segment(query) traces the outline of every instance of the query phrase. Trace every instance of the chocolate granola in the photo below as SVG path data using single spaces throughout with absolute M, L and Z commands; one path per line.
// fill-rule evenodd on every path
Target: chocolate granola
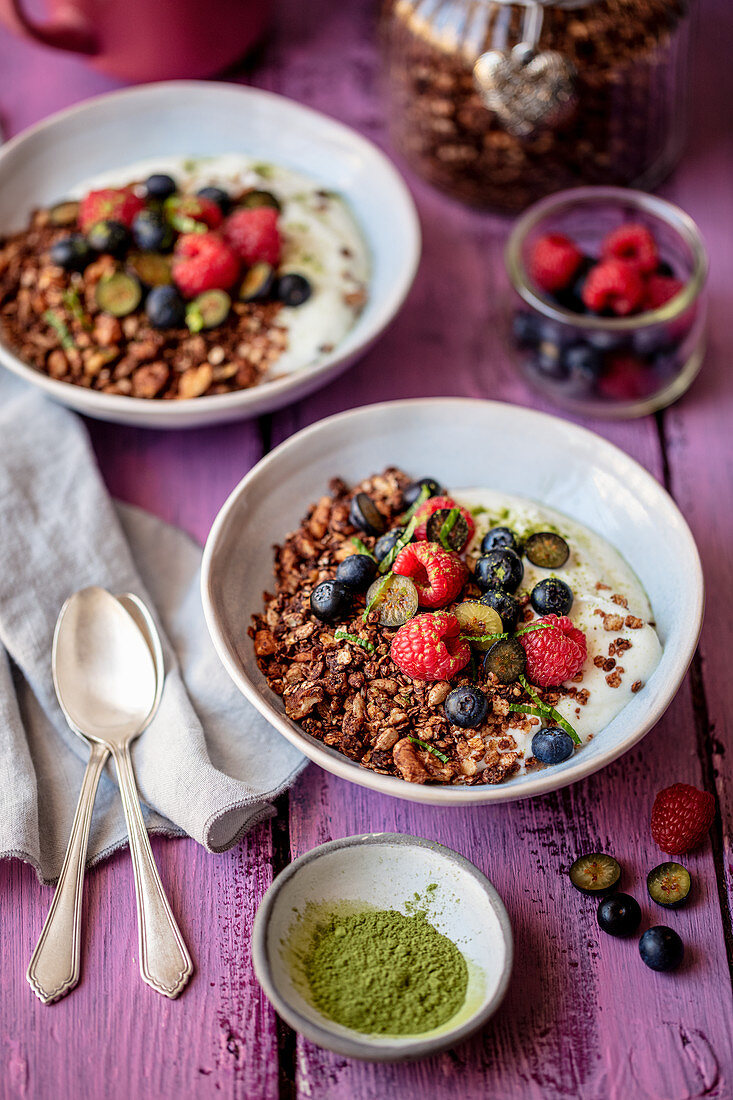
M 473 65 L 481 53 L 521 42 L 526 6 L 520 3 L 470 3 L 465 0 L 384 0 L 382 31 L 393 141 L 412 166 L 437 187 L 471 204 L 515 212 L 548 193 L 581 184 L 654 185 L 670 169 L 679 152 L 684 116 L 685 65 L 690 24 L 688 0 L 590 0 L 583 6 L 542 5 L 543 20 L 538 50 L 555 52 L 573 70 L 577 109 L 560 124 L 542 126 L 525 137 L 509 132 L 498 115 L 487 108 L 474 80 Z
M 235 302 L 227 320 L 216 328 L 192 334 L 187 328 L 159 330 L 150 325 L 142 308 L 119 319 L 100 309 L 94 297 L 99 279 L 114 272 L 118 265 L 111 255 L 102 255 L 81 272 L 68 272 L 50 263 L 49 250 L 54 241 L 68 234 L 68 230 L 50 225 L 48 210 L 35 211 L 27 228 L 0 242 L 0 339 L 27 364 L 55 379 L 106 393 L 145 398 L 181 399 L 245 389 L 257 384 L 288 344 L 288 332 L 277 324 L 278 302 Z
M 371 550 L 376 540 L 356 531 L 349 521 L 350 502 L 357 492 L 366 492 L 392 525 L 404 510 L 403 490 L 411 479 L 394 467 L 351 488 L 338 478 L 329 483 L 330 493 L 320 498 L 309 510 L 300 527 L 275 548 L 275 594 L 264 593 L 264 612 L 254 616 L 250 632 L 258 665 L 271 689 L 283 698 L 286 714 L 309 734 L 368 769 L 416 783 L 465 785 L 500 783 L 518 771 L 522 755 L 509 729 L 531 731 L 541 725 L 538 718 L 510 711 L 510 704 L 529 701 L 520 683 L 501 685 L 491 673 L 474 672 L 490 699 L 490 714 L 479 728 L 467 730 L 448 723 L 442 705 L 452 688 L 472 682 L 471 666 L 449 681 L 419 681 L 404 675 L 390 658 L 390 643 L 396 632 L 379 625 L 374 609 L 364 622 L 365 597 L 357 595 L 349 621 L 332 625 L 319 621 L 310 610 L 310 595 L 317 584 L 334 576 L 338 563 L 357 551 L 352 540 L 357 535 Z M 542 701 L 552 706 L 569 694 L 582 706 L 588 696 L 573 686 L 536 690 Z M 469 577 L 460 599 L 476 595 L 480 591 Z M 351 634 L 358 642 L 335 636 L 337 631 Z M 524 596 L 525 619 L 533 618 Z

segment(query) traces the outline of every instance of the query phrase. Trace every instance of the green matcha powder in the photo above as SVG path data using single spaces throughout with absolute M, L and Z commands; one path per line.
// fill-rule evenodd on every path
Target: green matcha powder
M 468 978 L 467 964 L 458 948 L 430 924 L 421 910 L 407 916 L 398 911 L 372 911 L 340 915 L 335 913 L 316 927 L 311 946 L 304 959 L 304 968 L 315 1007 L 335 1022 L 360 1032 L 399 1035 L 421 1033 L 440 1026 L 453 1016 L 465 1000 Z

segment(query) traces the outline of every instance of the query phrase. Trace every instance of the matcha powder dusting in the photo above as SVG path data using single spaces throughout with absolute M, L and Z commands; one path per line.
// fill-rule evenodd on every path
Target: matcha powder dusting
M 448 1021 L 464 1002 L 468 980 L 467 966 L 462 954 L 451 940 L 437 931 L 420 911 L 408 916 L 396 911 L 372 911 L 346 915 L 334 914 L 318 925 L 303 964 L 315 1007 L 335 1022 L 360 1032 L 398 1035 L 423 1033 Z

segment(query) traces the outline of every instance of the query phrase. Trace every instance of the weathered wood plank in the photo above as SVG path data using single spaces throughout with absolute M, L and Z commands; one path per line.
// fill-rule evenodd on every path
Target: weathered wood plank
M 197 967 L 190 985 L 178 1001 L 171 1002 L 150 990 L 139 978 L 134 894 L 130 858 L 125 852 L 89 873 L 85 901 L 82 979 L 76 991 L 54 1006 L 42 1006 L 25 982 L 25 969 L 51 898 L 51 889 L 39 887 L 32 869 L 15 861 L 0 863 L 0 895 L 3 899 L 3 961 L 0 988 L 0 1094 L 4 1097 L 109 1097 L 198 1096 L 249 1100 L 254 1096 L 269 1100 L 277 1095 L 277 1056 L 274 1015 L 254 979 L 250 963 L 249 940 L 254 912 L 271 878 L 270 826 L 264 823 L 233 851 L 213 858 L 191 840 L 152 842 L 161 876 Z

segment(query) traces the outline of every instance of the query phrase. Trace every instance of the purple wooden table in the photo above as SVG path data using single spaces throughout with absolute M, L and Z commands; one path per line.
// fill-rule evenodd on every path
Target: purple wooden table
M 511 805 L 449 812 L 376 796 L 310 767 L 278 809 L 278 815 L 226 855 L 209 856 L 192 841 L 153 841 L 161 873 L 198 967 L 191 985 L 178 1002 L 167 1002 L 138 980 L 132 872 L 125 853 L 88 877 L 82 983 L 75 993 L 51 1009 L 39 1005 L 23 976 L 51 897 L 28 867 L 14 861 L 0 865 L 3 946 L 0 988 L 0 1094 L 4 1097 L 212 1097 L 266 1100 L 278 1096 L 358 1098 L 409 1097 L 645 1098 L 733 1097 L 730 900 L 733 876 L 730 836 L 733 802 L 730 745 L 730 663 L 733 645 L 732 397 L 730 303 L 733 292 L 733 130 L 723 116 L 733 99 L 733 9 L 727 0 L 705 2 L 690 143 L 684 163 L 665 190 L 697 218 L 711 250 L 711 346 L 703 374 L 682 403 L 658 417 L 621 425 L 590 425 L 633 455 L 671 490 L 694 530 L 701 551 L 710 598 L 700 652 L 672 708 L 640 746 L 605 771 L 556 795 Z M 278 1022 L 251 973 L 249 942 L 253 914 L 274 873 L 293 857 L 329 838 L 382 829 L 406 831 L 440 840 L 462 852 L 490 876 L 504 898 L 516 933 L 516 965 L 507 1001 L 482 1035 L 460 1048 L 416 1066 L 368 1066 L 336 1057 L 303 1041 Z M 261 421 L 208 431 L 168 433 L 89 424 L 102 468 L 112 493 L 148 508 L 204 540 L 217 509 L 238 480 L 266 450 L 305 424 L 353 405 L 406 396 L 458 394 L 537 404 L 511 370 L 494 322 L 495 303 L 503 288 L 501 253 L 507 222 L 464 210 L 408 176 L 420 210 L 425 238 L 422 269 L 405 309 L 382 342 L 342 380 L 298 406 Z M 569 889 L 559 870 L 583 849 L 609 849 L 621 857 L 650 924 L 665 919 L 644 902 L 646 870 L 661 860 L 646 824 L 655 791 L 678 780 L 714 790 L 720 809 L 708 844 L 687 860 L 699 888 L 695 902 L 671 919 L 686 942 L 686 961 L 674 977 L 645 970 L 633 943 L 617 941 L 597 931 L 593 904 Z M 278 29 L 250 80 L 335 115 L 383 145 L 385 141 L 373 35 L 373 3 L 285 0 Z M 0 114 L 10 133 L 65 105 L 115 86 L 75 61 L 18 42 L 0 31 Z

